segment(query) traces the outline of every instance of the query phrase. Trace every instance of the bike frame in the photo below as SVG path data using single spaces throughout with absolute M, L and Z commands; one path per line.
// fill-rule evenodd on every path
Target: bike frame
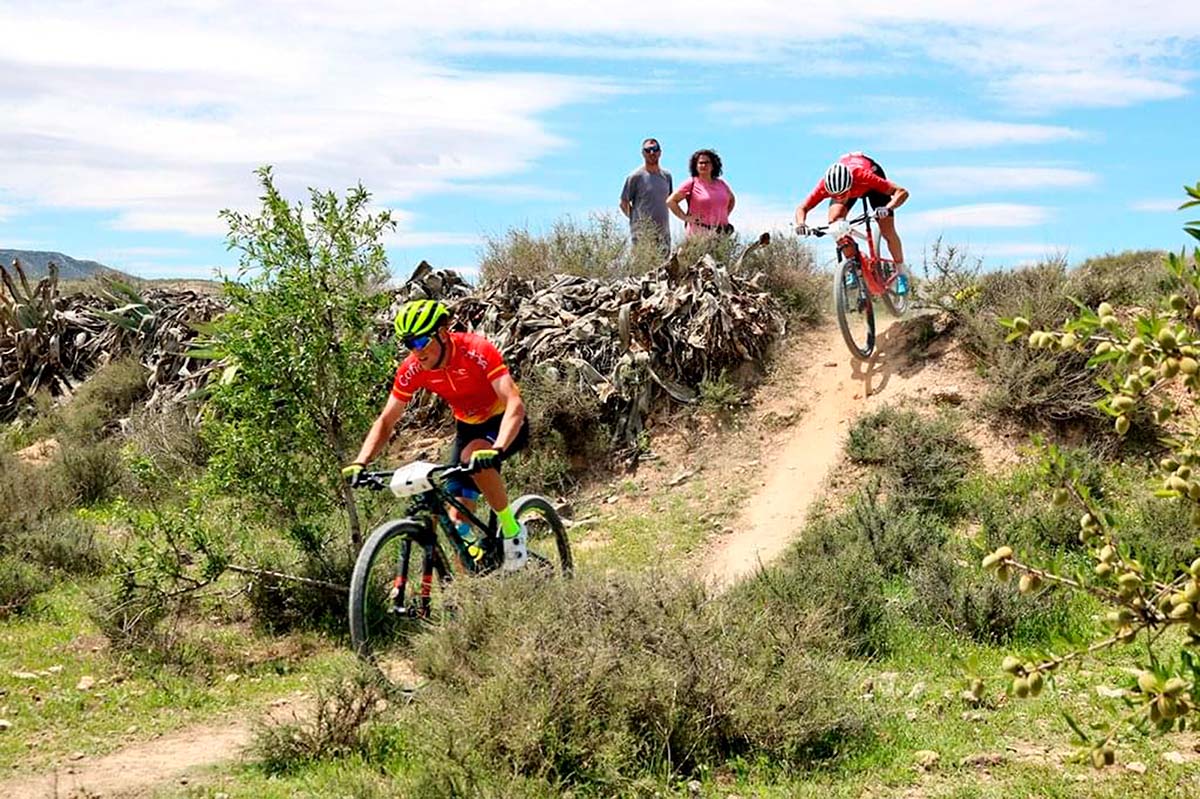
M 899 272 L 894 267 L 894 261 L 880 258 L 876 233 L 871 228 L 871 214 L 866 196 L 862 198 L 863 214 L 856 219 L 848 221 L 851 226 L 860 222 L 865 225 L 865 233 L 855 230 L 852 226 L 848 233 L 837 240 L 836 244 L 839 255 L 842 259 L 857 258 L 862 276 L 871 296 L 878 297 L 886 293 L 897 279 Z M 855 237 L 863 239 L 867 242 L 867 258 L 863 259 L 861 250 L 854 240 Z M 893 265 L 889 276 L 885 276 L 883 264 Z
M 438 543 L 436 530 L 439 524 L 453 545 L 464 570 L 470 573 L 478 573 L 494 566 L 493 561 L 498 551 L 498 543 L 495 533 L 496 527 L 485 523 L 457 497 L 446 491 L 442 483 L 435 483 L 431 489 L 412 497 L 404 517 L 419 522 L 423 531 L 420 541 L 410 536 L 401 543 L 400 557 L 393 587 L 393 607 L 406 608 L 407 579 L 413 543 L 423 549 L 422 575 L 417 610 L 418 617 L 427 617 L 430 609 L 433 579 L 436 571 L 444 582 L 452 578 L 452 571 Z M 485 554 L 478 563 L 470 556 L 466 543 L 459 534 L 446 509 L 447 504 L 456 508 L 474 529 L 481 534 L 479 540 Z M 375 481 L 367 485 L 378 490 L 384 490 L 387 486 L 384 476 L 390 477 L 391 472 L 376 472 L 368 476 Z

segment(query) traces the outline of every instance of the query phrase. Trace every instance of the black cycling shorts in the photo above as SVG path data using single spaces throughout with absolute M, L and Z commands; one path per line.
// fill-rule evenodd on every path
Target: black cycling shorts
M 450 461 L 454 463 L 460 462 L 463 450 L 472 442 L 479 439 L 484 439 L 494 444 L 498 435 L 503 417 L 502 412 L 481 423 L 474 424 L 456 420 L 456 431 Z M 515 438 L 505 451 L 506 456 L 521 451 L 529 444 L 529 427 L 527 417 L 522 422 Z M 465 476 L 452 478 L 447 481 L 452 493 L 456 496 L 467 496 L 461 491 L 468 488 L 477 497 L 478 489 L 471 477 Z
M 872 209 L 876 209 L 885 205 L 891 200 L 891 196 L 882 192 L 876 190 L 868 193 L 865 196 Z M 872 165 L 872 172 L 884 180 L 888 179 L 882 167 L 867 155 L 867 159 Z

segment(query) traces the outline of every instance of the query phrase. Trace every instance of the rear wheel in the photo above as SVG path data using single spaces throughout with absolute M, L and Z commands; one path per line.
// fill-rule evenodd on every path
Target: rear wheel
M 549 500 L 539 495 L 523 495 L 513 503 L 514 515 L 518 521 L 525 525 L 528 537 L 529 568 L 540 567 L 557 576 L 570 576 L 573 572 L 573 562 L 565 525 Z
M 855 258 L 847 258 L 840 262 L 834 277 L 834 301 L 839 327 L 843 337 L 852 354 L 859 359 L 869 358 L 875 347 L 875 319 L 869 291 L 864 282 L 859 261 Z
M 409 519 L 387 521 L 374 530 L 359 552 L 352 575 L 349 596 L 349 616 L 352 647 L 362 658 L 373 658 L 399 642 L 414 626 L 414 621 L 429 617 L 433 583 L 445 581 L 451 576 L 444 552 L 427 526 Z

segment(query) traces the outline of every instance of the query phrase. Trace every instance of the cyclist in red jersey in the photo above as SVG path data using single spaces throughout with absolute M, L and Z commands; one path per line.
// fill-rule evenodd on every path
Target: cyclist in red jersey
M 897 281 L 897 293 L 906 293 L 908 285 L 908 269 L 905 265 L 902 244 L 895 227 L 894 211 L 909 198 L 909 192 L 904 188 L 888 180 L 882 166 L 860 151 L 844 155 L 828 168 L 823 178 L 795 212 L 796 231 L 800 236 L 808 233 L 806 215 L 824 199 L 830 199 L 828 222 L 844 219 L 856 199 L 865 196 L 874 212 L 882 237 L 887 243 L 889 254 L 901 272 L 901 279 Z
M 442 303 L 431 300 L 415 300 L 405 304 L 397 315 L 395 326 L 399 339 L 410 352 L 397 369 L 389 399 L 368 433 L 353 464 L 341 471 L 353 484 L 364 467 L 382 450 L 405 408 L 419 389 L 426 389 L 448 401 L 456 420 L 456 433 L 451 459 L 478 469 L 474 477 L 456 478 L 451 484 L 453 493 L 472 509 L 480 490 L 496 514 L 505 544 L 505 568 L 516 568 L 525 558 L 524 530 L 514 517 L 500 471 L 499 456 L 523 450 L 529 437 L 524 404 L 519 390 L 497 348 L 482 335 L 448 331 L 449 312 Z M 471 544 L 472 529 L 452 506 L 449 511 L 463 537 Z

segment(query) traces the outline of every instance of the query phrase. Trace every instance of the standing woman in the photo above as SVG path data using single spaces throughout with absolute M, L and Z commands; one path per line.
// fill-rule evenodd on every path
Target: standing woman
M 689 162 L 690 178 L 668 197 L 666 204 L 671 213 L 685 223 L 687 236 L 703 231 L 715 232 L 727 235 L 733 233 L 733 227 L 728 221 L 735 204 L 735 196 L 726 182 L 720 178 L 722 171 L 722 163 L 718 154 L 710 149 L 702 149 L 693 153 Z M 682 199 L 687 199 L 688 206 L 686 213 L 679 207 Z

